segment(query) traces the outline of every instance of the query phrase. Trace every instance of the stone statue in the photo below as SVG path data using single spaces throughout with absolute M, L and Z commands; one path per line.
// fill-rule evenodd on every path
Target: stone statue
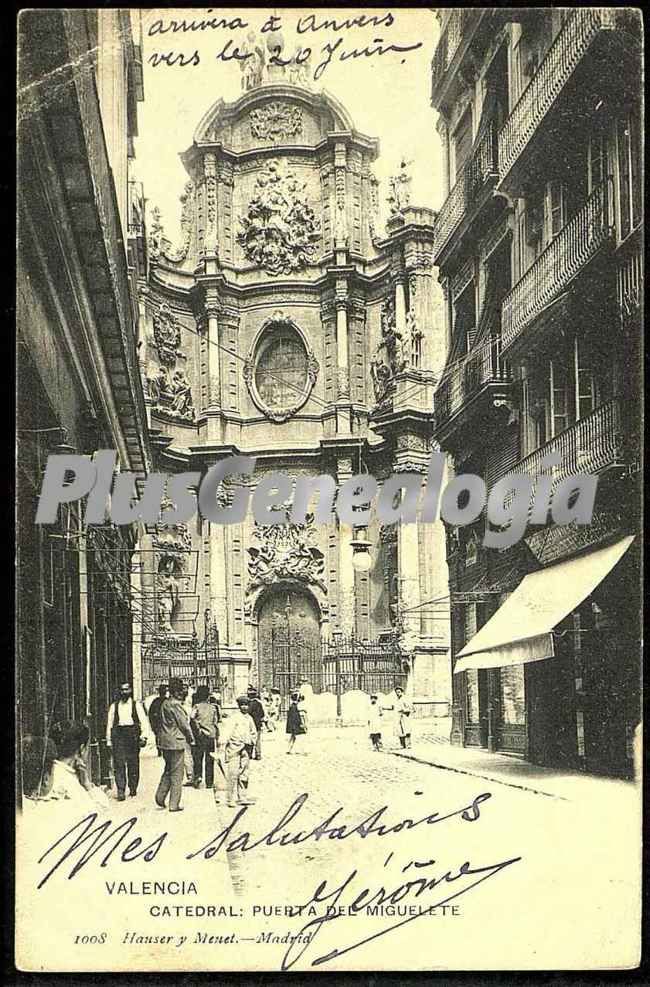
M 400 170 L 398 174 L 393 176 L 389 179 L 390 192 L 388 198 L 389 209 L 392 216 L 399 215 L 407 208 L 410 203 L 410 190 L 412 178 L 409 171 L 412 161 L 408 161 L 403 158 L 400 164 Z
M 249 56 L 239 62 L 242 73 L 242 90 L 248 91 L 261 85 L 265 63 L 264 53 L 262 48 L 256 42 L 256 36 L 254 32 L 250 30 L 246 42 L 241 48 L 242 55 Z
M 157 577 L 157 597 L 158 631 L 163 634 L 174 633 L 171 622 L 179 600 L 178 585 L 176 578 L 165 567 L 165 562 Z
M 195 417 L 193 402 L 190 386 L 183 368 L 179 368 L 174 371 L 170 387 L 172 395 L 171 412 L 184 419 L 193 421 Z
M 370 370 L 377 403 L 382 404 L 387 398 L 394 377 L 405 369 L 408 361 L 405 352 L 404 341 L 396 326 L 394 304 L 390 298 L 383 303 L 381 313 L 381 338 L 371 362 Z
M 422 344 L 423 334 L 419 329 L 416 322 L 414 310 L 410 309 L 406 317 L 406 330 L 404 344 L 404 353 L 405 365 L 413 369 L 419 369 L 421 365 L 422 355 Z

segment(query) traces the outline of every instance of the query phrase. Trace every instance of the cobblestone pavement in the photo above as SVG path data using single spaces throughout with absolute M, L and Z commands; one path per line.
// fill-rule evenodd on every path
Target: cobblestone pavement
M 136 832 L 147 842 L 165 831 L 165 843 L 155 861 L 124 864 L 112 857 L 105 870 L 92 863 L 72 882 L 61 872 L 38 905 L 54 913 L 70 896 L 83 897 L 89 928 L 102 928 L 110 915 L 112 941 L 118 953 L 125 936 L 186 935 L 184 948 L 130 945 L 122 952 L 126 970 L 130 957 L 155 969 L 239 969 L 279 970 L 283 961 L 294 970 L 308 969 L 321 956 L 330 956 L 317 970 L 519 968 L 556 967 L 559 941 L 571 966 L 611 964 L 611 943 L 626 941 L 639 862 L 635 855 L 638 821 L 629 786 L 611 799 L 612 789 L 595 785 L 579 804 L 412 761 L 386 750 L 373 752 L 364 729 L 312 730 L 288 756 L 284 733 L 265 734 L 263 759 L 251 765 L 250 793 L 256 804 L 239 810 L 215 805 L 212 790 L 184 788 L 184 812 L 175 815 L 155 808 L 152 797 L 163 762 L 150 754 L 142 758 L 142 782 L 137 798 L 110 805 L 113 824 L 136 817 Z M 313 943 L 288 945 L 282 938 L 297 934 L 330 904 L 348 911 L 323 925 Z M 196 890 L 151 895 L 140 891 L 142 881 L 193 881 Z M 195 936 L 232 935 L 237 946 L 195 944 Z M 364 903 L 382 903 L 381 913 L 356 912 L 348 907 L 365 891 Z M 123 897 L 116 898 L 104 885 L 131 881 Z M 294 911 L 316 898 L 318 904 L 302 915 Z M 425 911 L 436 904 L 433 914 L 397 912 L 397 908 Z

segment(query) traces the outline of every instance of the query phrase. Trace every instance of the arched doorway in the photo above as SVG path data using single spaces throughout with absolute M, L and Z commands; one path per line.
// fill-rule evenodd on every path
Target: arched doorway
M 321 650 L 319 609 L 313 596 L 307 589 L 289 584 L 271 588 L 264 596 L 258 611 L 258 662 L 260 687 L 279 688 L 283 698 L 302 681 L 308 681 L 315 693 L 323 690 L 323 671 Z

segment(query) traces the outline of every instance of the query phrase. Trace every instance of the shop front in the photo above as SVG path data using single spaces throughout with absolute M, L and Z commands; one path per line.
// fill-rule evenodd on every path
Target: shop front
M 635 537 L 628 535 L 605 545 L 527 574 L 511 594 L 500 596 L 500 606 L 476 631 L 477 604 L 466 605 L 465 644 L 458 652 L 453 673 L 461 679 L 459 693 L 463 705 L 463 744 L 522 756 L 538 764 L 625 776 L 630 771 L 631 735 L 638 715 L 635 699 L 639 690 L 639 672 L 634 656 L 637 652 L 638 603 L 628 589 L 631 554 L 624 559 Z

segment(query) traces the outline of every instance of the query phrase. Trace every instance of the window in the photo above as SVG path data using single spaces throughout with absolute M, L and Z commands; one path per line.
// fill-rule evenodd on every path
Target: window
M 639 183 L 640 161 L 639 128 L 636 114 L 631 114 L 617 123 L 617 153 L 619 204 L 619 232 L 621 238 L 625 238 L 639 223 L 641 211 L 641 192 Z
M 565 192 L 563 184 L 558 181 L 550 181 L 547 186 L 545 198 L 545 245 L 551 242 L 560 232 L 565 224 Z
M 589 195 L 601 185 L 605 179 L 606 175 L 606 146 L 604 134 L 599 131 L 590 138 L 588 146 L 588 160 L 587 164 L 588 184 L 588 193 Z
M 270 329 L 259 350 L 255 371 L 255 385 L 261 401 L 271 409 L 278 410 L 295 406 L 304 394 L 308 380 L 308 361 L 305 347 L 298 333 L 287 327 L 281 326 Z
M 463 115 L 458 125 L 454 135 L 454 181 L 458 180 L 464 164 L 468 158 L 472 147 L 472 121 L 471 108 L 468 108 Z
M 578 420 L 590 414 L 595 408 L 597 404 L 597 386 L 593 368 L 587 357 L 584 346 L 579 343 L 578 337 L 574 339 L 574 352 L 576 399 L 576 419 Z
M 566 363 L 561 359 L 550 361 L 551 424 L 552 435 L 556 436 L 567 429 L 571 423 L 571 415 L 569 389 L 569 377 Z

